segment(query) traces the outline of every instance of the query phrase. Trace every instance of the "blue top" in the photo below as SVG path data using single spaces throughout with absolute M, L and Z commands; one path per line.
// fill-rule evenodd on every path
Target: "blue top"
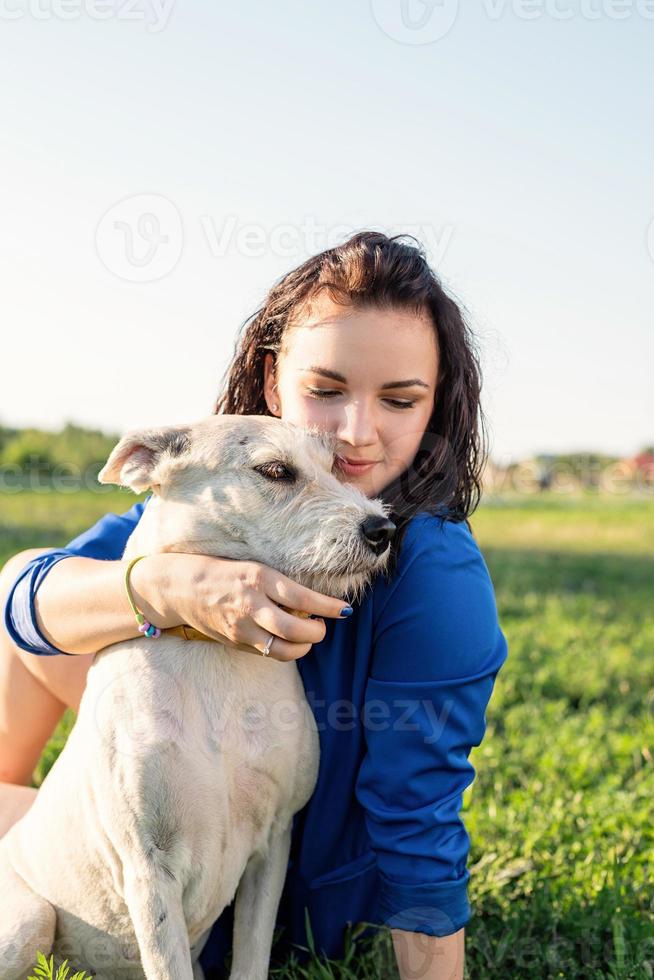
M 347 620 L 326 619 L 326 637 L 296 662 L 318 727 L 321 753 L 317 786 L 308 804 L 295 816 L 288 872 L 277 923 L 285 927 L 279 942 L 307 944 L 304 912 L 308 911 L 316 948 L 333 957 L 342 957 L 344 924 L 363 921 L 444 937 L 460 930 L 471 917 L 467 896 L 469 838 L 459 814 L 464 790 L 476 775 L 468 758 L 471 748 L 481 743 L 486 727 L 485 713 L 497 673 L 507 656 L 507 644 L 499 625 L 493 588 L 485 561 L 468 527 L 422 513 L 410 520 L 398 559 L 397 573 L 389 583 L 380 575 Z M 19 647 L 37 654 L 64 653 L 47 642 L 36 624 L 33 594 L 54 563 L 70 555 L 119 560 L 148 499 L 121 515 L 108 514 L 66 546 L 36 557 L 24 567 L 9 593 L 5 608 L 5 626 Z M 230 945 L 233 904 L 218 918 L 201 959 L 206 970 L 217 969 Z

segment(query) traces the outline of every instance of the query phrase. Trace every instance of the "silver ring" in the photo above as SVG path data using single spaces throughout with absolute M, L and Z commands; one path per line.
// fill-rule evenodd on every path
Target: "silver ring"
M 264 657 L 269 655 L 270 651 L 275 636 L 274 634 L 270 634 L 268 639 L 263 649 L 262 654 Z

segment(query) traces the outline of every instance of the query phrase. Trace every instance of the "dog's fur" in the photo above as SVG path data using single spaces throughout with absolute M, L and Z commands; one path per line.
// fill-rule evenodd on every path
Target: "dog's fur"
M 215 920 L 236 895 L 232 980 L 266 978 L 273 930 L 287 867 L 292 816 L 307 802 L 315 786 L 319 752 L 317 732 L 295 662 L 281 662 L 216 644 L 162 635 L 160 639 L 137 638 L 109 646 L 95 655 L 75 727 L 28 813 L 0 840 L 0 978 L 24 980 L 39 948 L 89 971 L 99 980 L 189 980 L 203 976 L 197 959 Z M 386 517 L 386 506 L 338 480 L 332 471 L 335 440 L 260 416 L 215 416 L 191 425 L 129 433 L 117 445 L 100 475 L 101 482 L 155 491 L 122 557 L 165 552 L 196 553 L 262 562 L 307 586 L 327 594 L 356 598 L 388 558 L 369 549 L 359 531 L 367 516 Z M 296 474 L 293 482 L 266 477 L 254 467 L 280 460 Z

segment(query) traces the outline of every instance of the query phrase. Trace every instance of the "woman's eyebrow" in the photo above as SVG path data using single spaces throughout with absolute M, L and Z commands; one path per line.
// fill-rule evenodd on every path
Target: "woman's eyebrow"
M 402 380 L 384 383 L 380 386 L 382 390 L 416 386 L 420 386 L 428 389 L 430 386 L 425 382 L 417 377 L 412 379 Z M 346 378 L 340 373 L 316 366 L 312 366 L 301 370 L 320 375 L 342 383 L 347 383 Z

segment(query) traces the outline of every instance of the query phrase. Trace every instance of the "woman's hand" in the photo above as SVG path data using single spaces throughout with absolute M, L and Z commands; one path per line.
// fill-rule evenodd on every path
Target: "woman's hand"
M 231 647 L 260 655 L 271 633 L 275 636 L 268 655 L 280 661 L 294 660 L 303 656 L 325 636 L 326 628 L 322 618 L 300 618 L 281 609 L 280 605 L 314 616 L 340 618 L 341 610 L 348 605 L 344 600 L 323 595 L 298 584 L 273 568 L 257 562 L 181 553 L 163 553 L 149 556 L 134 566 L 130 579 L 135 595 L 140 594 L 161 612 L 165 625 L 187 624 Z

